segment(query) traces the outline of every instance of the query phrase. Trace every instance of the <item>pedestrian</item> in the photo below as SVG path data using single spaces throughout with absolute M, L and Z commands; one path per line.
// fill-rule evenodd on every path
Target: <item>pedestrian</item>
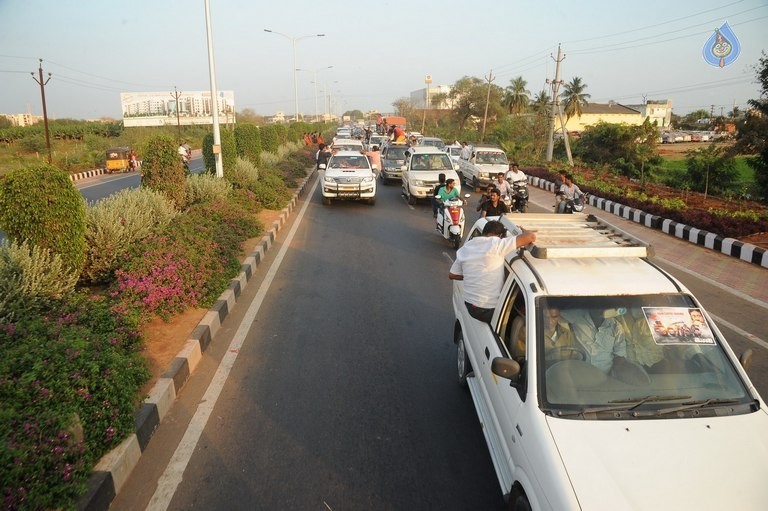
M 129 170 L 132 172 L 137 170 L 138 166 L 137 158 L 135 152 L 132 148 L 129 153 Z
M 462 281 L 462 295 L 469 313 L 473 318 L 490 324 L 504 281 L 505 257 L 520 247 L 535 242 L 536 234 L 521 227 L 521 234 L 509 237 L 503 223 L 491 219 L 484 227 L 481 235 L 470 239 L 457 251 L 455 260 L 449 272 L 449 279 Z
M 326 145 L 320 142 L 319 148 L 316 154 L 316 168 L 319 169 L 320 165 L 327 165 L 329 159 L 332 154 L 328 150 Z
M 471 146 L 468 145 L 466 141 L 462 141 L 461 144 L 460 158 L 464 160 L 470 160 L 470 159 L 472 155 L 472 150 Z
M 372 149 L 364 153 L 368 158 L 372 167 L 374 167 L 376 174 L 381 170 L 381 154 L 377 145 L 374 145 Z

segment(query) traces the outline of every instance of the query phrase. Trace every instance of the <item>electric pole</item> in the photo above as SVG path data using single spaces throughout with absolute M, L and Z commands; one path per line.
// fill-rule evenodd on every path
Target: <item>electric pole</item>
M 169 93 L 174 97 L 175 101 L 175 105 L 177 121 L 178 138 L 178 142 L 181 146 L 182 140 L 180 120 L 180 113 L 179 98 L 182 93 L 177 90 L 176 86 L 174 86 L 174 92 Z
M 48 73 L 48 77 L 44 82 L 43 80 L 42 59 L 39 59 L 39 79 L 34 77 L 34 72 L 31 72 L 33 79 L 40 85 L 42 101 L 42 105 L 47 148 L 48 154 L 48 163 L 52 164 L 52 156 L 50 138 L 46 104 L 45 93 L 45 86 L 51 78 L 51 72 Z
M 565 56 L 561 51 L 560 45 L 558 45 L 558 54 L 555 60 L 556 64 L 556 69 L 554 81 L 547 80 L 547 83 L 551 83 L 553 88 L 553 94 L 552 107 L 549 113 L 549 128 L 548 143 L 546 161 L 553 161 L 555 115 L 557 115 L 560 121 L 565 146 L 569 164 L 573 165 L 568 136 L 565 127 L 560 109 L 559 92 L 559 87 L 563 82 L 560 78 L 560 63 L 564 60 Z
M 484 78 L 488 81 L 488 86 L 484 117 L 483 120 L 483 124 L 481 136 L 480 140 L 481 144 L 484 140 L 484 137 L 486 129 L 487 118 L 489 106 L 490 95 L 491 89 L 491 85 L 495 78 L 492 74 L 492 70 L 490 70 L 489 75 Z

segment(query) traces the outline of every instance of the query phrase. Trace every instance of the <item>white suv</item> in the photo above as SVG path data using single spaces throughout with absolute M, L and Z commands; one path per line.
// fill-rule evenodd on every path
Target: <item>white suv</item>
M 478 191 L 482 187 L 484 187 L 495 180 L 498 173 L 500 172 L 505 174 L 508 170 L 509 162 L 505 153 L 502 149 L 491 146 L 473 146 L 472 156 L 470 160 L 465 160 L 459 159 L 460 170 L 463 180 Z
M 330 206 L 332 199 L 359 200 L 364 200 L 371 205 L 375 204 L 376 194 L 375 165 L 371 165 L 369 159 L 358 151 L 340 151 L 332 155 L 326 166 L 321 165 L 320 168 L 324 170 L 322 186 L 323 203 Z
M 520 233 L 512 218 L 522 220 L 527 230 L 537 230 L 537 242 L 506 257 L 506 278 L 490 325 L 470 317 L 463 298 L 461 281 L 454 281 L 453 301 L 459 382 L 470 390 L 502 491 L 513 510 L 686 510 L 715 509 L 764 510 L 768 501 L 768 417 L 765 404 L 746 375 L 749 355 L 738 359 L 695 297 L 680 283 L 650 260 L 650 247 L 594 217 L 585 215 L 527 214 L 524 219 L 507 215 L 500 218 L 511 233 Z M 479 236 L 488 219 L 481 218 L 466 239 Z
M 427 146 L 416 146 L 408 148 L 405 152 L 406 159 L 405 164 L 401 167 L 402 173 L 401 177 L 403 194 L 407 197 L 408 203 L 412 205 L 416 204 L 417 199 L 430 199 L 435 187 L 439 182 L 439 174 L 444 174 L 446 179 L 454 179 L 456 183 L 456 188 L 460 194 L 461 187 L 457 172 L 458 165 L 453 162 L 447 153 L 435 147 Z

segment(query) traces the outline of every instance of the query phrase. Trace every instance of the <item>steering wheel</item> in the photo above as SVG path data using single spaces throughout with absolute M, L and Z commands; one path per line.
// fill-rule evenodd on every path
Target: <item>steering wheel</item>
M 588 357 L 586 352 L 582 348 L 575 346 L 564 346 L 560 347 L 556 347 L 548 349 L 545 354 L 545 358 L 548 363 L 558 362 L 565 360 L 575 360 L 586 361 Z

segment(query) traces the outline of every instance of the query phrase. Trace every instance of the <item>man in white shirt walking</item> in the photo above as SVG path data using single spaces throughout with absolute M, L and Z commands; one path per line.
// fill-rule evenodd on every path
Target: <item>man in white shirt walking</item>
M 534 232 L 523 229 L 520 235 L 506 238 L 507 231 L 503 224 L 497 221 L 489 221 L 484 227 L 482 235 L 468 241 L 457 251 L 455 260 L 449 272 L 450 280 L 463 280 L 463 294 L 469 314 L 480 321 L 490 323 L 504 282 L 504 263 L 506 256 L 520 247 L 535 242 L 536 236 Z

